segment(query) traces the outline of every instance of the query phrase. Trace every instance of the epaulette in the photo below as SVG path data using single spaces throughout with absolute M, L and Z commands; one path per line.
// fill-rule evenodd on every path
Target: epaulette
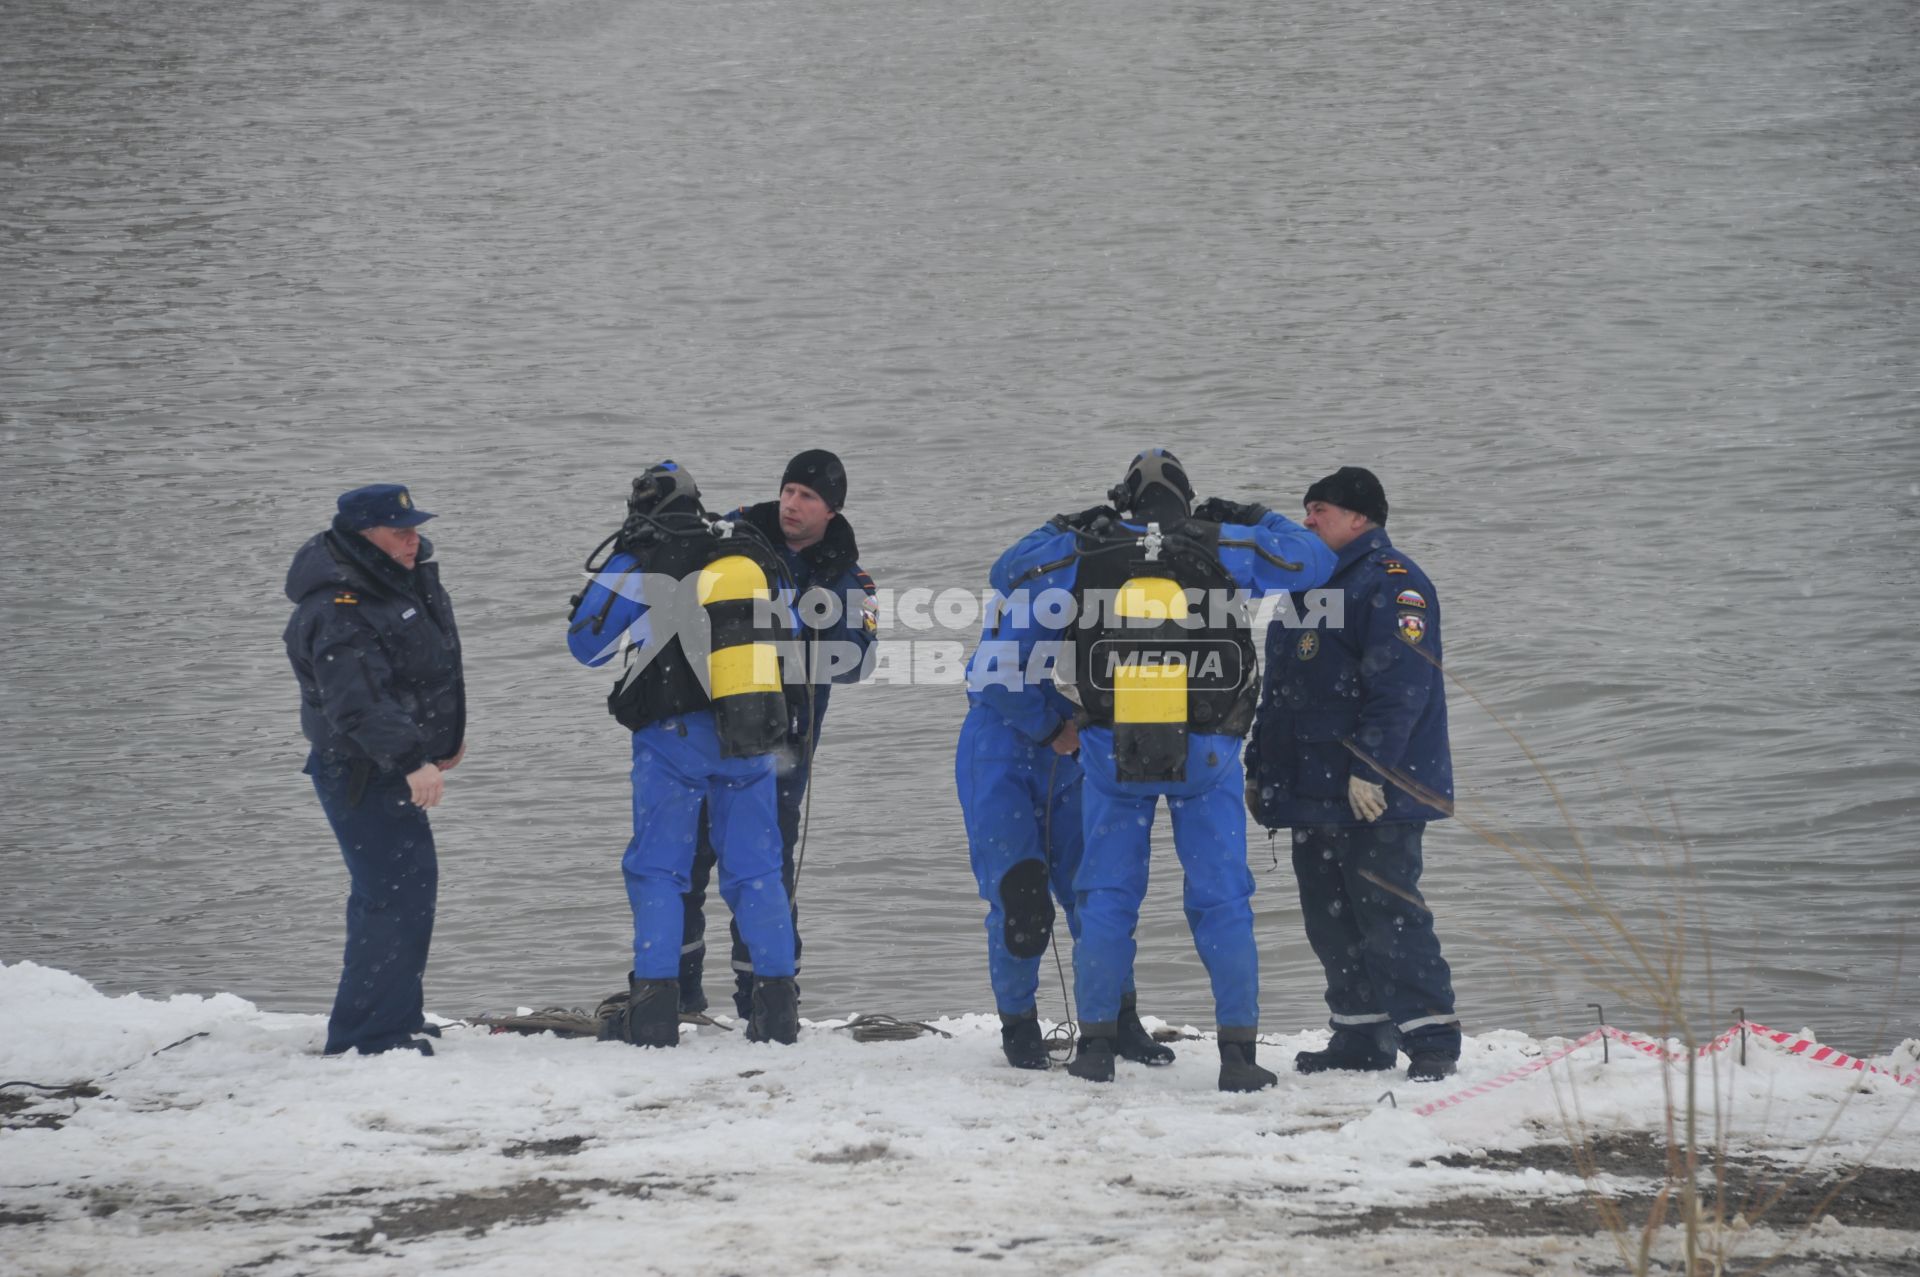
M 856 580 L 863 590 L 870 595 L 876 593 L 876 586 L 870 575 L 863 569 L 857 566 L 852 570 Z
M 356 594 L 351 591 L 342 590 L 333 597 L 333 603 L 343 605 L 356 605 L 360 602 Z

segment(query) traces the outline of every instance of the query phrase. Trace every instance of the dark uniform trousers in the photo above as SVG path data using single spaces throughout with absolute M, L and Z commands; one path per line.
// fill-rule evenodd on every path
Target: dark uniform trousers
M 412 804 L 406 777 L 397 773 L 375 774 L 356 787 L 352 764 L 311 757 L 307 768 L 339 845 L 351 878 L 342 976 L 329 1021 L 325 1052 L 333 1055 L 353 1048 L 369 1054 L 401 1044 L 423 1026 L 423 982 L 435 916 L 437 889 L 437 858 L 427 812 Z
M 1430 912 L 1419 894 L 1424 821 L 1371 824 L 1295 826 L 1292 855 L 1308 939 L 1327 976 L 1326 998 L 1334 1028 L 1371 1034 L 1384 1045 L 1393 1044 L 1397 1028 L 1403 1050 L 1432 1049 L 1457 1056 L 1461 1044 L 1449 967 L 1442 955 Z

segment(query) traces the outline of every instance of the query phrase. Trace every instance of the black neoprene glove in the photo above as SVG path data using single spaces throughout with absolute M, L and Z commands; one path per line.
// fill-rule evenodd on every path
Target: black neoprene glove
M 1257 503 L 1241 503 L 1214 496 L 1202 502 L 1193 509 L 1193 517 L 1209 521 L 1249 526 L 1258 525 L 1262 518 L 1271 512 L 1268 507 Z

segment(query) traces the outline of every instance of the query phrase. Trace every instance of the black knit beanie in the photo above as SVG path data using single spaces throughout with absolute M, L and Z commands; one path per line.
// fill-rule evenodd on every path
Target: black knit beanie
M 809 449 L 794 456 L 787 465 L 781 480 L 781 488 L 791 483 L 801 484 L 815 491 L 832 510 L 838 511 L 843 507 L 847 489 L 847 480 L 843 464 L 834 453 L 821 449 Z
M 1343 466 L 1334 473 L 1319 480 L 1308 489 L 1303 500 L 1303 505 L 1319 502 L 1324 502 L 1361 514 L 1381 526 L 1387 522 L 1389 506 L 1382 484 L 1372 472 L 1361 467 Z

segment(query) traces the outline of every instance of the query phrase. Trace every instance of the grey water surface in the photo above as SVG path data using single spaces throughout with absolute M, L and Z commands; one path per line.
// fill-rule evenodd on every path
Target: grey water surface
M 1429 831 L 1427 884 L 1469 1029 L 1577 1030 L 1596 1000 L 1629 1027 L 1662 1028 L 1653 1008 L 1618 1005 L 1617 971 L 1527 866 L 1579 867 L 1657 960 L 1681 915 L 1688 1007 L 1706 1031 L 1732 1011 L 1865 1051 L 1920 1032 L 1920 648 L 1920 12 L 1907 0 L 1629 0 L 1522 4 L 1228 0 L 415 0 L 411 3 L 13 0 L 0 9 L 0 726 L 0 958 L 64 966 L 114 993 L 230 990 L 274 1009 L 324 1010 L 338 970 L 346 876 L 301 768 L 295 689 L 280 647 L 285 564 L 349 485 L 407 481 L 427 509 L 467 643 L 472 749 L 434 817 L 443 881 L 428 1000 L 438 1012 L 592 1001 L 620 985 L 630 928 L 617 863 L 627 835 L 626 740 L 601 706 L 608 676 L 576 667 L 563 648 L 565 602 L 638 467 L 672 455 L 722 501 L 770 498 L 793 450 L 826 445 L 846 458 L 863 561 L 884 589 L 980 587 L 997 551 L 1050 513 L 1095 504 L 1141 445 L 1171 445 L 1208 492 L 1296 509 L 1306 484 L 1341 464 L 1368 464 L 1388 485 L 1395 541 L 1434 576 L 1444 600 L 1462 817 Z M 837 692 L 820 757 L 801 884 L 809 1013 L 989 1011 L 980 916 L 951 779 L 961 688 L 893 682 Z M 1284 855 L 1252 837 L 1268 1028 L 1316 1026 L 1325 1014 Z M 1162 821 L 1139 968 L 1144 1010 L 1205 1025 L 1211 1015 Z M 1042 1013 L 1065 1014 L 1050 963 Z

